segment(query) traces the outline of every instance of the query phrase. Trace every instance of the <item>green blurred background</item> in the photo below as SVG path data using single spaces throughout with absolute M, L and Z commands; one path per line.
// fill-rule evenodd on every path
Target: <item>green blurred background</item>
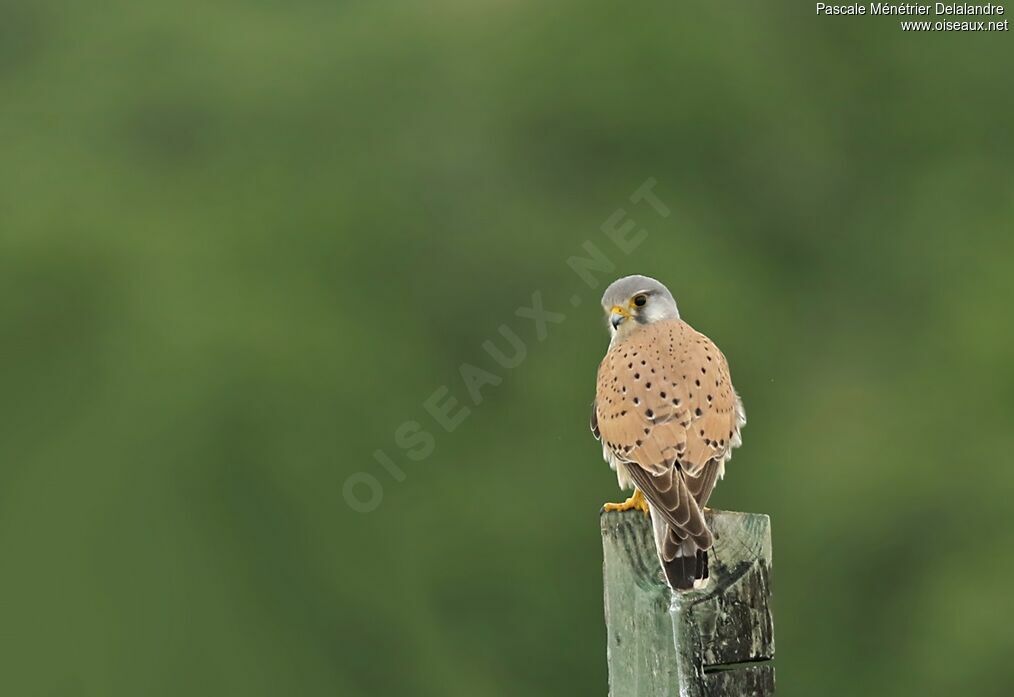
M 894 18 L 816 18 L 813 4 L 526 2 L 67 2 L 0 0 L 0 306 L 4 359 L 0 363 L 0 691 L 5 695 L 603 695 L 607 689 L 597 508 L 621 495 L 586 426 L 597 364 L 608 343 L 597 297 L 565 264 L 590 240 L 617 262 L 615 274 L 648 273 L 670 284 L 685 317 L 726 351 L 751 421 L 712 505 L 772 515 L 780 695 L 1011 694 L 1013 641 L 1014 337 L 1010 320 L 1014 281 L 1014 100 L 1011 34 L 902 34 Z M 471 403 L 458 369 L 468 362 L 502 376 L 454 433 L 443 432 L 421 405 L 442 384 L 462 405 Z M 511 372 L 497 368 L 480 346 L 506 323 L 527 342 L 528 358 Z M 634 254 L 620 255 L 599 227 L 619 207 L 649 233 Z M 342 486 L 357 471 L 375 476 L 384 490 L 379 508 L 363 515 L 347 505 Z M 535 291 L 567 318 L 537 342 L 532 322 L 513 314 Z M 395 443 L 394 431 L 408 418 L 435 436 L 433 455 L 413 463 Z M 649 177 L 672 214 L 665 219 L 627 196 Z M 406 473 L 399 483 L 371 456 L 379 447 Z

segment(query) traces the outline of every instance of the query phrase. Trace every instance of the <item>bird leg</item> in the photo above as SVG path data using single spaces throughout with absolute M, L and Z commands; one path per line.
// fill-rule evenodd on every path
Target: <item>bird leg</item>
M 634 493 L 622 503 L 606 503 L 603 507 L 603 511 L 625 511 L 633 509 L 638 509 L 645 513 L 649 512 L 648 504 L 640 490 L 635 488 Z

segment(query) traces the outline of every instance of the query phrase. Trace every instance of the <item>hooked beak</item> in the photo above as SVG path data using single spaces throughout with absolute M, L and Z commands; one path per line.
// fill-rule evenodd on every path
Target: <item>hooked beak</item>
M 630 317 L 629 312 L 625 309 L 618 305 L 614 305 L 610 311 L 609 321 L 614 330 L 626 319 Z

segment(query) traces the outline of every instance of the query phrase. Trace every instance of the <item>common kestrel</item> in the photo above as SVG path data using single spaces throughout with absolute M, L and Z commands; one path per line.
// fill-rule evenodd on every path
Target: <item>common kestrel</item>
M 733 448 L 741 445 L 740 428 L 746 423 L 743 406 L 732 384 L 726 359 L 713 342 L 681 320 L 673 295 L 661 282 L 643 275 L 623 277 L 607 287 L 601 303 L 609 318 L 610 346 L 598 369 L 596 395 L 591 420 L 592 432 L 602 442 L 604 458 L 615 471 L 621 489 L 634 487 L 634 494 L 621 504 L 605 504 L 605 510 L 638 509 L 650 513 L 659 560 L 671 588 L 684 590 L 707 578 L 707 551 L 714 541 L 702 511 L 718 479 L 722 478 Z

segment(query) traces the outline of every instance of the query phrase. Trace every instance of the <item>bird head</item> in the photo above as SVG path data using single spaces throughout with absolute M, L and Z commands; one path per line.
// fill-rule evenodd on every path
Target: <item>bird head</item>
M 607 316 L 610 332 L 614 340 L 625 337 L 641 326 L 665 319 L 679 319 L 679 314 L 674 298 L 668 289 L 660 282 L 649 277 L 638 275 L 634 275 L 621 278 L 613 282 L 606 290 L 602 298 L 602 306 Z

